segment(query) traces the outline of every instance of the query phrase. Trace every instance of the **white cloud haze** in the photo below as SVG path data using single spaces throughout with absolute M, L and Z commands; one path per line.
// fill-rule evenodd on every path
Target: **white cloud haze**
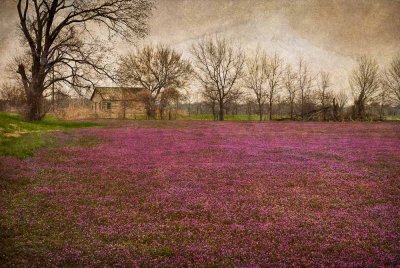
M 239 41 L 248 54 L 258 46 L 272 53 L 276 51 L 282 54 L 288 62 L 295 63 L 301 55 L 309 62 L 315 72 L 323 70 L 332 72 L 336 87 L 345 87 L 347 83 L 347 76 L 354 64 L 354 60 L 358 55 L 367 54 L 376 57 L 379 63 L 383 65 L 388 63 L 391 57 L 400 50 L 400 1 L 390 0 L 374 1 L 370 0 L 360 1 L 356 0 L 346 1 L 318 1 L 314 0 L 302 1 L 209 0 L 159 0 L 155 3 L 157 7 L 151 19 L 151 30 L 150 35 L 139 43 L 160 42 L 170 45 L 188 55 L 188 50 L 193 42 L 207 34 L 220 34 Z M 16 13 L 15 0 L 1 0 L 0 17 L 0 51 L 1 55 L 0 68 L 15 55 L 18 46 Z M 121 42 L 117 45 L 119 53 L 123 53 L 135 46 Z

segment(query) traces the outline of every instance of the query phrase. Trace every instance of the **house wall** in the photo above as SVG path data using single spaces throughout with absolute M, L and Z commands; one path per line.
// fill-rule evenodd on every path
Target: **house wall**
M 134 118 L 138 116 L 144 115 L 145 113 L 144 105 L 140 102 L 136 101 L 128 101 L 110 100 L 112 101 L 103 100 L 99 94 L 95 94 L 92 99 L 92 110 L 96 116 L 104 118 Z M 111 103 L 111 109 L 107 109 L 107 102 Z

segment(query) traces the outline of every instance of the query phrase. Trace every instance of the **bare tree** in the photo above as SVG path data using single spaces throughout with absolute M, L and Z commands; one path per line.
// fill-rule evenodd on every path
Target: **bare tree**
M 22 39 L 27 46 L 30 60 L 29 66 L 24 62 L 19 62 L 17 71 L 23 84 L 28 105 L 27 120 L 40 120 L 44 115 L 42 108 L 43 92 L 52 87 L 53 84 L 63 82 L 75 88 L 87 88 L 93 81 L 86 75 L 89 70 L 99 75 L 109 75 L 108 66 L 102 54 L 106 47 L 96 40 L 90 26 L 94 23 L 107 30 L 110 38 L 117 36 L 129 40 L 133 40 L 138 37 L 144 37 L 148 31 L 146 22 L 151 12 L 153 4 L 147 0 L 107 0 L 89 1 L 67 0 L 17 0 L 17 8 Z M 54 76 L 50 75 L 54 69 Z
M 312 86 L 312 82 L 313 78 L 312 78 L 309 70 L 308 65 L 304 60 L 303 58 L 300 58 L 299 61 L 297 73 L 297 83 L 296 83 L 298 94 L 299 92 L 301 116 L 303 119 L 305 112 L 305 106 L 308 96 L 310 90 Z
M 361 120 L 365 119 L 365 107 L 368 102 L 376 95 L 379 89 L 380 85 L 380 80 L 378 66 L 377 62 L 373 59 L 366 56 L 363 56 L 357 59 L 357 67 L 353 70 L 349 80 L 350 86 L 352 90 L 355 99 L 354 104 L 355 108 L 354 113 L 355 118 Z
M 216 120 L 217 120 L 218 116 L 217 103 L 218 105 L 218 91 L 213 89 L 209 87 L 209 88 L 206 87 L 202 90 L 201 95 L 205 101 L 206 105 L 210 107 L 213 115 L 213 119 Z
M 322 113 L 323 121 L 327 121 L 327 109 L 329 106 L 330 100 L 332 96 L 331 95 L 329 91 L 331 84 L 330 74 L 326 72 L 322 72 L 319 74 L 318 85 L 318 92 L 317 96 L 322 109 Z
M 168 110 L 168 119 L 171 120 L 172 118 L 172 105 L 177 103 L 181 97 L 181 95 L 179 91 L 173 88 L 168 88 L 161 93 L 160 99 L 160 103 L 159 107 L 160 111 L 160 119 L 163 120 L 165 111 Z
M 292 70 L 292 66 L 288 65 L 285 72 L 284 77 L 284 86 L 287 92 L 287 98 L 290 108 L 290 119 L 293 120 L 294 118 L 294 106 L 297 95 L 297 91 L 298 89 L 295 84 L 296 78 L 297 80 L 297 75 Z
M 347 105 L 349 98 L 347 93 L 346 90 L 341 90 L 341 91 L 335 94 L 334 97 L 336 104 L 337 102 L 338 108 L 338 112 L 336 120 L 343 120 L 344 118 L 344 113 L 346 104 Z
M 382 80 L 382 84 L 380 88 L 377 96 L 379 104 L 379 120 L 384 120 L 384 110 L 385 106 L 389 105 L 390 101 L 389 95 L 391 90 L 391 89 L 387 84 L 386 82 Z
M 268 85 L 268 91 L 269 113 L 269 120 L 272 120 L 273 110 L 273 102 L 274 102 L 277 95 L 278 91 L 281 87 L 283 82 L 284 66 L 283 59 L 276 53 L 271 57 L 269 58 L 267 71 L 268 71 L 267 75 Z
M 391 94 L 398 103 L 400 103 L 400 53 L 396 56 L 395 56 L 391 63 L 389 68 L 385 71 L 384 76 L 384 84 L 388 89 Z
M 8 105 L 14 108 L 23 106 L 26 102 L 25 95 L 23 90 L 19 85 L 15 85 L 10 83 L 5 83 L 0 86 L 0 100 L 6 101 Z
M 246 61 L 246 74 L 244 78 L 244 85 L 255 94 L 256 100 L 258 108 L 259 120 L 262 121 L 263 117 L 264 106 L 267 101 L 268 97 L 268 81 L 267 77 L 269 72 L 268 69 L 268 61 L 267 56 L 265 52 L 261 52 L 257 49 L 255 56 L 251 58 Z
M 225 104 L 240 96 L 240 89 L 237 85 L 238 80 L 243 76 L 244 62 L 245 56 L 240 49 L 236 49 L 231 45 L 229 41 L 224 38 L 214 37 L 216 38 L 206 38 L 193 45 L 191 51 L 195 62 L 195 66 L 197 70 L 196 75 L 198 81 L 202 84 L 204 89 L 215 91 L 217 98 L 218 96 L 219 116 L 219 120 L 224 120 L 224 114 Z
M 255 98 L 249 97 L 251 96 L 247 96 L 243 99 L 244 103 L 244 111 L 250 121 L 251 117 L 254 113 L 254 107 L 258 106 L 257 105 L 254 99 Z
M 134 86 L 143 87 L 147 93 L 143 95 L 147 114 L 150 118 L 155 118 L 157 107 L 159 103 L 161 95 L 164 90 L 171 89 L 175 90 L 182 89 L 187 87 L 192 73 L 192 68 L 190 63 L 182 58 L 182 55 L 167 47 L 159 44 L 157 47 L 151 46 L 146 46 L 121 58 L 119 65 L 118 76 L 119 82 L 126 86 Z

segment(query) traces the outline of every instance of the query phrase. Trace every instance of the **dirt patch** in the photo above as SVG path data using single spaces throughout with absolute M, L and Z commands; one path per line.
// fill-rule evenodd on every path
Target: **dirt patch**
M 3 136 L 6 137 L 18 137 L 22 135 L 23 134 L 28 133 L 25 131 L 17 131 L 9 133 L 4 133 Z

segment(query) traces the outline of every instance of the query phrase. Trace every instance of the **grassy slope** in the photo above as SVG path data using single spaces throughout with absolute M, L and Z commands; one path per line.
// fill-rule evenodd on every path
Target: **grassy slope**
M 0 155 L 8 155 L 15 156 L 22 158 L 32 155 L 35 149 L 45 146 L 49 146 L 55 143 L 53 136 L 48 133 L 49 131 L 64 130 L 75 128 L 98 126 L 100 124 L 89 122 L 70 122 L 62 121 L 50 116 L 45 117 L 42 121 L 34 122 L 25 122 L 20 115 L 8 113 L 0 112 Z

